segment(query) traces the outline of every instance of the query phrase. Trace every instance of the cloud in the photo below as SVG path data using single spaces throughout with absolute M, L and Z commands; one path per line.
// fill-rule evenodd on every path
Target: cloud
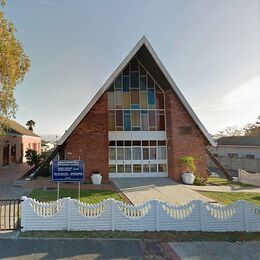
M 56 3 L 52 1 L 45 0 L 41 0 L 40 3 L 44 5 L 51 6 L 56 6 Z
M 222 97 L 216 101 L 215 108 L 216 111 L 231 110 L 235 110 L 240 109 L 246 106 L 249 107 L 254 108 L 258 108 L 258 109 L 260 113 L 260 74 L 255 77 L 239 85 L 228 92 Z

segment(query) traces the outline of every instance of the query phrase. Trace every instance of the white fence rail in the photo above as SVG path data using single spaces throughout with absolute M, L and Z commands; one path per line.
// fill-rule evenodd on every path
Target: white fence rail
M 199 201 L 192 201 L 185 205 L 171 205 L 165 202 L 156 200 L 149 200 L 142 204 L 136 206 L 128 205 L 113 199 L 108 199 L 96 204 L 86 204 L 74 199 L 66 198 L 49 203 L 43 203 L 27 197 L 23 197 L 21 217 L 21 221 L 22 231 L 45 230 L 99 230 L 142 231 L 165 231 L 169 230 L 178 231 L 213 231 L 217 232 L 234 231 L 260 231 L 260 208 L 245 201 L 238 201 L 228 206 L 224 207 L 210 204 Z
M 247 171 L 239 169 L 238 172 L 238 178 L 241 183 L 249 184 L 257 186 L 260 186 L 260 173 L 248 173 Z

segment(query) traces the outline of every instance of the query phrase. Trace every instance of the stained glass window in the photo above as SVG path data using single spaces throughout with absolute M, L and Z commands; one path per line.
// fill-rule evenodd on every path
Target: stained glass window
M 165 113 L 164 100 L 165 98 L 164 93 L 159 85 L 155 81 L 139 61 L 135 57 L 125 68 L 122 73 L 118 76 L 108 89 L 107 95 L 109 114 L 108 119 L 109 131 L 165 131 Z

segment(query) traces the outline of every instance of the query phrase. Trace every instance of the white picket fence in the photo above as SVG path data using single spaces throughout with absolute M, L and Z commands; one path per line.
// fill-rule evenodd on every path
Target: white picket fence
M 22 202 L 21 221 L 22 231 L 49 230 L 71 230 L 75 231 L 84 230 L 141 231 L 165 231 L 169 230 L 176 231 L 212 231 L 216 232 L 233 231 L 260 231 L 260 208 L 245 201 L 238 201 L 228 206 L 224 207 L 194 200 L 184 205 L 171 205 L 165 202 L 156 200 L 149 200 L 142 204 L 136 206 L 128 205 L 113 199 L 108 199 L 96 204 L 87 204 L 71 198 L 64 198 L 54 202 L 46 203 L 39 202 L 31 198 L 23 197 Z
M 247 171 L 239 169 L 238 172 L 238 178 L 241 183 L 252 184 L 250 185 L 260 186 L 260 173 L 248 173 Z

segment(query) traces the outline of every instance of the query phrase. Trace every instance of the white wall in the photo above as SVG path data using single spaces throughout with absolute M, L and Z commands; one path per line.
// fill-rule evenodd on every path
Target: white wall
M 247 146 L 249 147 L 233 146 L 225 146 L 219 145 L 215 147 L 211 147 L 210 150 L 214 153 L 218 154 L 218 156 L 228 157 L 228 153 L 234 153 L 238 154 L 239 157 L 246 157 L 247 153 L 249 155 L 255 155 L 256 160 L 257 159 L 260 159 L 260 147 L 253 147 Z

